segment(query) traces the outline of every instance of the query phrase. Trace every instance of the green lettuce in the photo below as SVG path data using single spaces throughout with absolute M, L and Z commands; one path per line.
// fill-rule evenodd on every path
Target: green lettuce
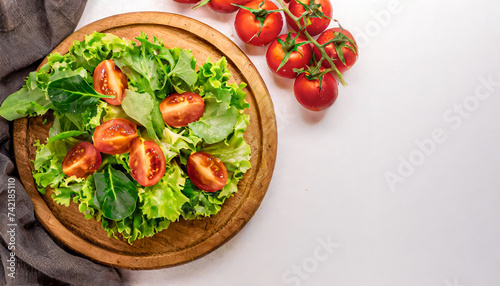
M 199 120 L 189 124 L 190 129 L 193 131 L 193 134 L 203 139 L 206 143 L 211 144 L 216 143 L 226 138 L 233 130 L 238 118 L 238 109 L 235 107 L 230 107 L 226 102 L 217 102 L 217 100 L 213 98 L 205 98 L 205 109 L 203 115 Z
M 171 221 L 177 221 L 181 213 L 181 209 L 184 204 L 190 200 L 182 193 L 182 186 L 184 185 L 185 179 L 182 175 L 182 171 L 178 165 L 175 164 L 167 169 L 166 173 L 162 179 L 156 184 L 152 186 L 139 189 L 139 196 L 140 200 L 143 204 L 141 209 L 148 219 L 157 218 L 165 218 Z
M 49 131 L 49 138 L 45 144 L 38 143 L 33 175 L 39 192 L 45 193 L 46 188 L 52 188 L 52 198 L 56 203 L 67 206 L 72 202 L 78 204 L 78 208 L 85 218 L 98 220 L 109 236 L 124 239 L 131 244 L 138 239 L 151 236 L 168 227 L 170 223 L 181 219 L 196 219 L 217 214 L 225 201 L 237 192 L 237 186 L 243 175 L 250 167 L 250 147 L 243 139 L 250 117 L 243 112 L 249 106 L 245 99 L 245 84 L 228 83 L 231 77 L 225 57 L 213 62 L 209 60 L 196 68 L 196 59 L 190 51 L 177 48 L 166 48 L 160 39 L 154 37 L 150 39 L 143 33 L 132 42 L 110 34 L 95 33 L 86 36 L 82 42 L 75 41 L 66 54 L 55 53 L 47 56 L 47 63 L 37 71 L 30 73 L 22 89 L 8 97 L 0 107 L 0 116 L 10 120 L 26 116 L 42 115 L 50 109 L 54 110 L 54 122 Z M 142 139 L 157 142 L 165 155 L 167 166 L 165 174 L 158 183 L 144 188 L 132 180 L 129 154 L 111 155 L 103 154 L 100 169 L 84 178 L 68 177 L 62 171 L 62 162 L 69 149 L 81 141 L 91 142 L 94 129 L 105 121 L 122 117 L 138 125 Z M 187 91 L 199 93 L 205 101 L 205 109 L 202 118 L 186 127 L 172 128 L 164 124 L 159 108 L 160 101 L 173 92 L 182 93 Z M 198 151 L 207 152 L 221 159 L 228 171 L 228 181 L 220 191 L 210 193 L 200 190 L 191 181 L 185 171 L 185 166 L 190 154 Z M 112 59 L 128 77 L 128 86 L 121 106 L 109 105 L 93 88 L 93 71 L 100 62 Z

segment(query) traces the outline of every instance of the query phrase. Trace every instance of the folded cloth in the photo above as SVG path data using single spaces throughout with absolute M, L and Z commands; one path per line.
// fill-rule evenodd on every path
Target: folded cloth
M 119 273 L 116 269 L 94 263 L 57 244 L 36 219 L 32 203 L 16 174 L 16 170 L 13 161 L 10 130 L 12 125 L 0 116 L 0 257 L 1 261 L 0 274 L 0 285 L 123 285 Z M 10 94 L 20 89 L 25 78 L 56 45 L 73 32 L 84 10 L 86 0 L 0 0 L 0 104 Z M 9 196 L 15 198 L 9 205 Z M 16 216 L 9 216 L 9 212 Z

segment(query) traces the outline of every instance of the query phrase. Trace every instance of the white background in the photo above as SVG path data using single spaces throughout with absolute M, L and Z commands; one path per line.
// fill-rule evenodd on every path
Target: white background
M 357 39 L 360 46 L 360 57 L 355 67 L 344 75 L 349 87 L 340 87 L 339 98 L 332 108 L 322 113 L 306 112 L 296 101 L 292 91 L 293 81 L 277 78 L 268 70 L 264 56 L 266 49 L 247 47 L 236 36 L 233 26 L 234 14 L 219 14 L 205 7 L 192 12 L 189 5 L 178 4 L 170 0 L 89 1 L 78 28 L 96 20 L 116 14 L 135 11 L 162 11 L 182 14 L 204 22 L 224 33 L 248 54 L 266 82 L 275 106 L 279 131 L 278 155 L 273 179 L 260 208 L 240 233 L 216 251 L 196 261 L 173 268 L 151 271 L 122 271 L 127 285 L 325 285 L 352 286 L 364 285 L 387 286 L 479 286 L 500 285 L 500 84 L 484 86 L 480 78 L 500 83 L 500 2 L 496 0 L 404 0 L 390 4 L 392 0 L 332 0 L 334 15 Z M 400 178 L 392 188 L 386 179 L 387 171 Z M 427 154 L 423 155 L 416 142 L 426 142 Z M 433 132 L 442 133 L 437 143 L 430 143 Z M 333 242 L 329 253 L 319 241 Z M 492 96 L 478 101 L 477 93 Z M 464 112 L 457 113 L 461 105 Z

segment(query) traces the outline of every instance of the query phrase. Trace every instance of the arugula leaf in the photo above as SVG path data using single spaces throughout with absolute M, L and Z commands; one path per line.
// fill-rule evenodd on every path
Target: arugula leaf
M 57 140 L 60 140 L 72 137 L 76 137 L 81 135 L 84 134 L 88 134 L 87 132 L 83 131 L 64 131 L 50 138 L 47 143 L 50 143 Z
M 100 98 L 109 98 L 113 96 L 102 95 L 98 94 L 80 75 L 77 75 L 66 78 L 61 78 L 49 83 L 47 90 L 50 100 L 56 109 L 62 112 L 67 112 L 75 114 L 82 113 L 91 106 L 95 106 Z
M 122 171 L 114 170 L 110 165 L 107 170 L 102 173 L 94 173 L 94 177 L 96 189 L 96 199 L 99 208 L 102 212 L 104 217 L 113 220 L 119 220 L 129 216 L 135 211 L 138 194 L 134 182 L 126 176 Z
M 160 88 L 159 77 L 157 70 L 158 70 L 158 63 L 155 58 L 154 54 L 148 52 L 148 50 L 134 43 L 128 47 L 127 50 L 118 57 L 114 58 L 115 64 L 118 65 L 127 76 L 132 83 L 132 85 L 136 87 L 141 91 L 153 94 Z M 140 40 L 140 37 L 136 38 Z
M 188 51 L 175 47 L 177 48 L 172 49 L 173 53 L 172 54 L 173 58 L 177 60 L 174 67 L 170 72 L 168 76 L 172 78 L 172 82 L 173 86 L 177 93 L 182 93 L 188 90 L 192 86 L 196 83 L 198 77 L 195 71 L 195 67 L 196 63 L 192 54 Z M 182 85 L 183 81 L 186 85 Z
M 24 117 L 29 116 L 38 115 L 42 115 L 46 113 L 51 106 L 51 102 L 47 99 L 45 93 L 37 87 L 31 90 L 25 86 L 5 99 L 3 103 L 0 107 L 0 116 L 8 120 L 13 120 Z
M 233 106 L 229 107 L 227 103 L 219 102 L 213 98 L 205 98 L 205 109 L 202 117 L 197 121 L 189 124 L 189 126 L 193 132 L 194 135 L 204 139 L 206 143 L 210 144 L 218 142 L 226 138 L 233 130 L 238 118 L 238 110 Z
M 54 119 L 52 127 L 49 130 L 49 138 L 53 137 L 62 132 L 69 131 L 77 129 L 77 126 L 73 124 L 73 122 L 64 114 L 56 111 L 55 113 L 54 111 Z

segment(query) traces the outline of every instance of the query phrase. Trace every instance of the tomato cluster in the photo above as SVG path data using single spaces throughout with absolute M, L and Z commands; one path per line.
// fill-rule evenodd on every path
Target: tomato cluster
M 330 0 L 275 0 L 281 8 L 269 0 L 203 0 L 195 9 L 206 4 L 215 11 L 229 13 L 237 11 L 234 24 L 238 37 L 247 44 L 258 46 L 264 46 L 270 44 L 266 53 L 267 64 L 271 71 L 277 75 L 286 78 L 295 79 L 294 88 L 294 93 L 299 103 L 307 109 L 315 111 L 323 110 L 331 106 L 335 101 L 338 95 L 337 79 L 345 85 L 342 74 L 353 66 L 358 56 L 358 49 L 354 38 L 350 32 L 340 27 L 327 29 L 332 20 L 332 6 Z M 284 12 L 287 24 L 293 31 L 286 34 L 279 35 L 283 27 L 283 17 L 281 12 Z M 173 0 L 180 3 L 196 3 L 201 0 Z M 317 35 L 317 39 L 312 38 Z
M 126 119 L 118 118 L 104 122 L 96 127 L 92 137 L 94 143 L 82 142 L 78 144 L 68 152 L 63 161 L 62 166 L 63 173 L 69 176 L 75 176 L 79 178 L 83 178 L 93 173 L 99 169 L 102 163 L 101 153 L 113 155 L 129 153 L 129 165 L 132 177 L 142 186 L 152 186 L 161 180 L 165 173 L 166 167 L 166 158 L 161 148 L 154 141 L 146 141 L 139 137 L 136 124 Z M 187 172 L 192 182 L 199 188 L 207 192 L 214 192 L 221 189 L 226 185 L 228 177 L 225 165 L 217 158 L 210 154 L 202 152 L 194 152 L 189 156 L 187 164 Z M 159 106 L 165 124 L 174 128 L 180 128 L 200 119 L 204 111 L 204 100 L 200 95 L 190 92 L 180 94 L 175 93 L 166 97 Z M 93 87 L 100 94 L 115 96 L 110 98 L 103 98 L 107 103 L 120 106 L 125 95 L 125 91 L 128 87 L 128 80 L 126 76 L 115 64 L 113 60 L 105 60 L 95 68 L 93 76 Z

